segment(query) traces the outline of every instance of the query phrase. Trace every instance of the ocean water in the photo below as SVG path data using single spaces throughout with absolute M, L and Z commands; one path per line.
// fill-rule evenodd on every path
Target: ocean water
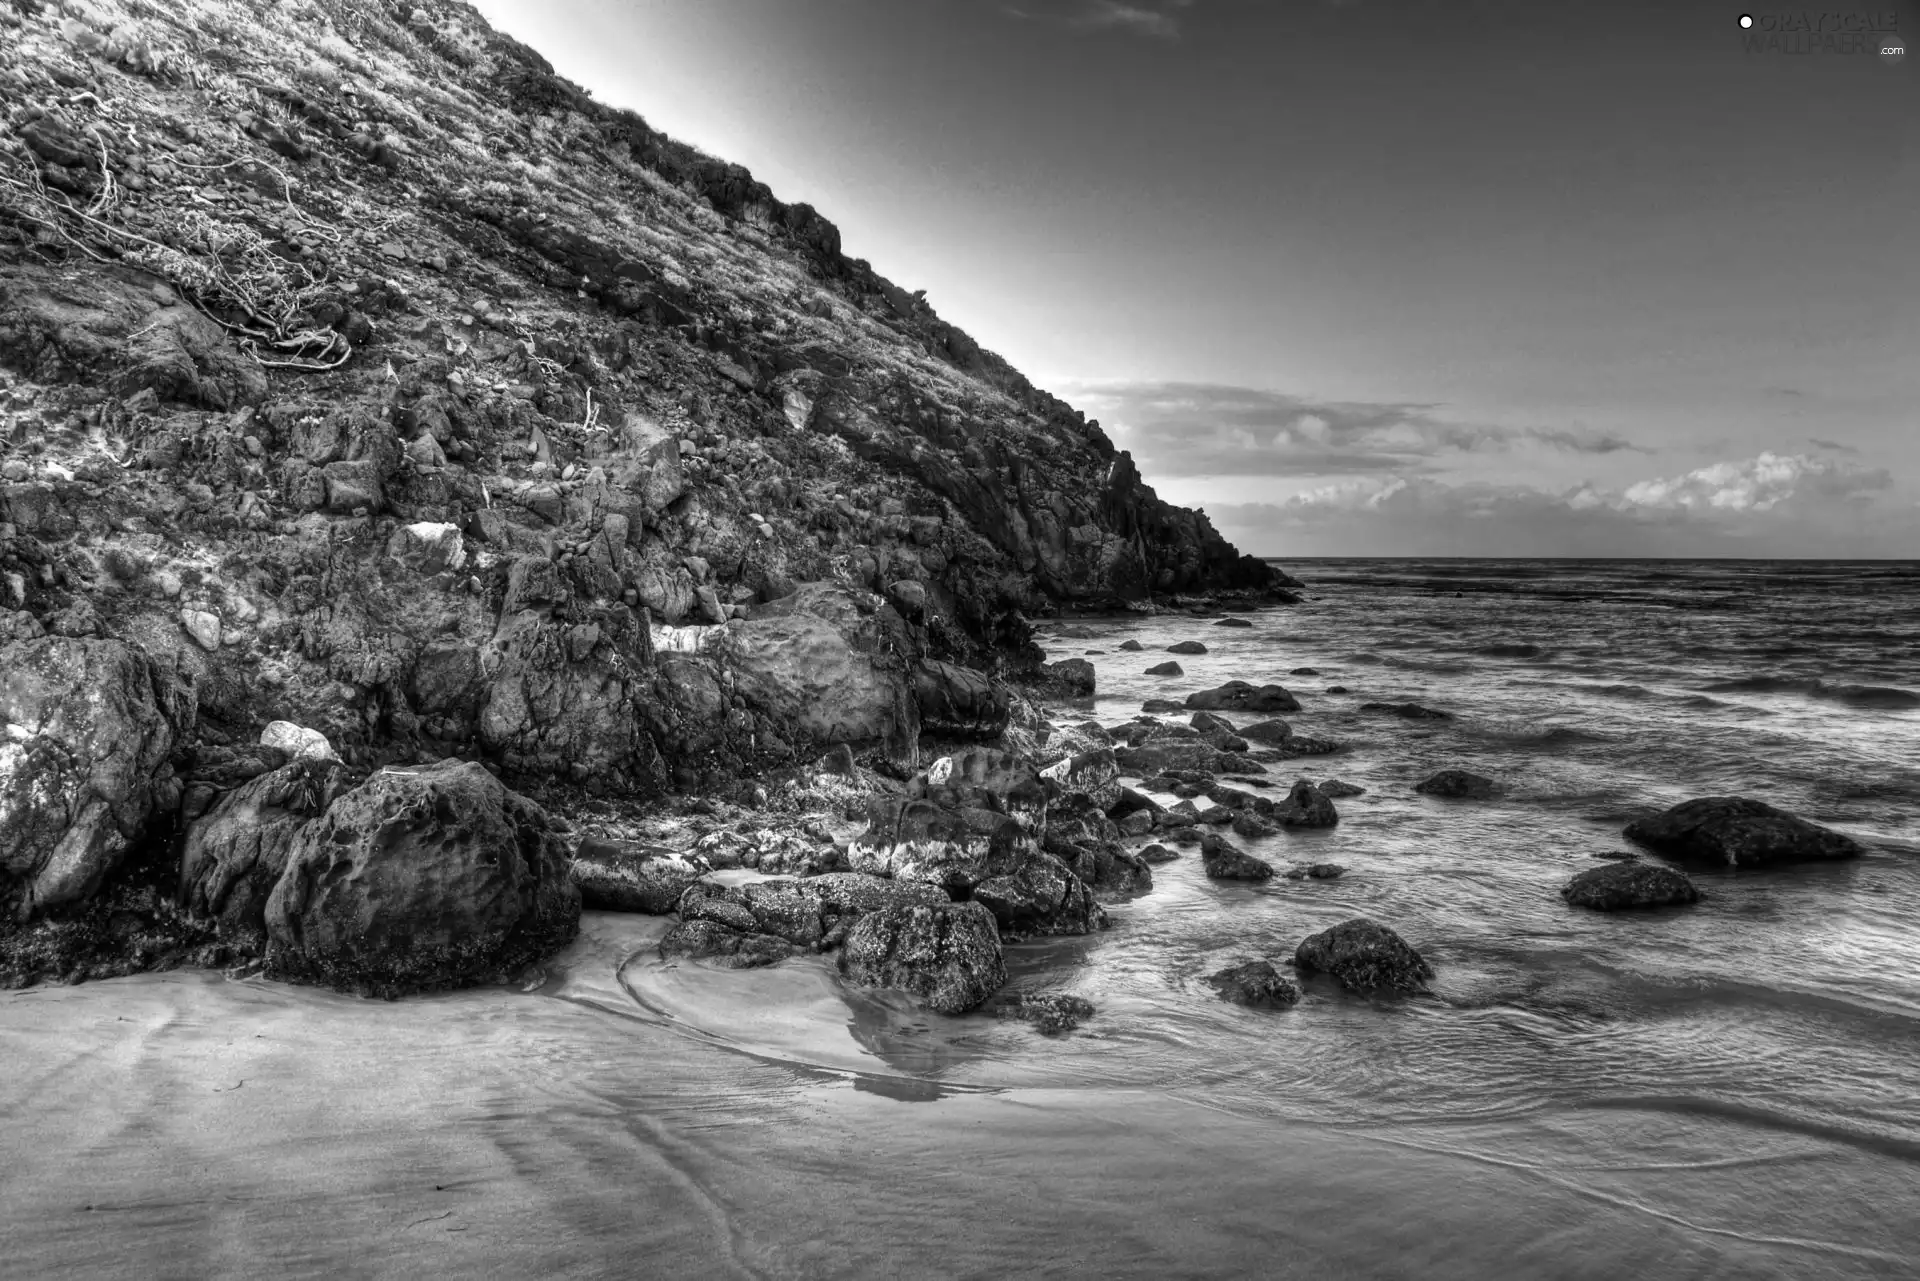
M 1100 692 L 1082 711 L 1116 725 L 1152 696 L 1177 696 L 1233 678 L 1288 685 L 1304 705 L 1292 724 L 1347 751 L 1269 766 L 1276 794 L 1298 777 L 1359 783 L 1336 828 L 1240 843 L 1276 862 L 1341 862 L 1342 880 L 1209 883 L 1189 850 L 1099 935 L 1009 948 L 1013 984 L 1085 995 L 1099 1012 L 1064 1038 L 980 1016 L 947 1019 L 840 986 L 823 960 L 740 974 L 658 961 L 659 919 L 594 914 L 543 985 L 387 1005 L 212 975 L 163 975 L 0 997 L 1 1245 L 32 1274 L 414 1273 L 620 1275 L 644 1258 L 663 1274 L 768 1276 L 1903 1277 L 1920 1274 L 1920 674 L 1920 564 L 1334 561 L 1289 563 L 1308 599 L 1234 630 L 1179 616 L 1053 625 L 1042 636 L 1051 657 L 1090 656 Z M 1691 908 L 1624 914 L 1575 912 L 1556 893 L 1636 815 L 1697 794 L 1756 796 L 1857 836 L 1871 852 L 1847 864 L 1696 876 L 1706 898 Z M 1310 979 L 1300 1006 L 1277 1014 L 1224 1005 L 1200 980 L 1240 959 L 1286 960 L 1306 934 L 1360 913 L 1393 926 L 1436 966 L 1431 996 L 1367 1001 Z M 1492 775 L 1502 794 L 1483 803 L 1425 799 L 1410 786 L 1446 765 Z M 1456 719 L 1414 722 L 1357 710 L 1365 700 L 1419 701 Z M 1210 646 L 1175 680 L 1141 674 L 1189 638 Z

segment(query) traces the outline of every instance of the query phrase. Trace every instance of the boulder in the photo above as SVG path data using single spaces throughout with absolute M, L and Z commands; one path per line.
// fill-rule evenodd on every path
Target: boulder
M 478 764 L 448 759 L 432 766 L 382 770 L 300 829 L 266 908 L 270 973 L 384 995 L 459 987 L 498 978 L 544 957 L 573 938 L 578 926 L 581 896 L 568 874 L 568 852 L 557 825 L 540 806 L 510 791 Z
M 336 758 L 307 755 L 255 777 L 226 793 L 213 807 L 188 825 L 181 860 L 179 901 L 191 914 L 213 918 L 222 937 L 259 947 L 265 943 L 266 906 L 273 889 L 283 875 L 296 838 L 307 823 L 323 814 L 348 787 L 347 770 Z
M 1096 670 L 1092 664 L 1081 658 L 1074 658 L 1051 663 L 1045 667 L 1044 674 L 1048 682 L 1069 697 L 1092 697 L 1096 691 Z
M 1278 972 L 1270 962 L 1263 960 L 1245 962 L 1218 971 L 1203 980 L 1227 1002 L 1256 1008 L 1285 1009 L 1297 1004 L 1301 995 L 1296 985 Z
M 1253 686 L 1244 681 L 1234 680 L 1214 689 L 1189 695 L 1184 702 L 1185 709 L 1249 713 L 1263 715 L 1300 711 L 1300 704 L 1290 692 L 1278 685 Z
M 1346 870 L 1342 865 L 1330 863 L 1295 864 L 1286 870 L 1285 877 L 1290 880 L 1329 880 L 1338 879 L 1344 875 Z
M 1756 800 L 1735 796 L 1716 796 L 1684 801 L 1663 813 L 1629 823 L 1623 831 L 1628 839 L 1672 857 L 1735 867 L 1854 858 L 1864 853 L 1864 847 L 1852 838 Z
M 894 626 L 905 626 L 887 605 L 863 614 L 860 607 L 872 602 L 847 592 L 816 591 L 811 583 L 793 598 L 755 609 L 747 620 L 730 625 L 720 646 L 737 697 L 774 724 L 783 738 L 794 745 L 881 744 L 903 760 L 916 756 L 920 724 L 916 689 L 910 689 L 905 667 L 888 653 L 887 637 Z M 989 690 L 970 703 L 969 687 L 956 669 L 952 691 L 963 703 L 952 711 L 965 716 L 993 716 L 993 696 Z
M 1108 918 L 1090 886 L 1052 854 L 1041 852 L 1033 854 L 1014 872 L 980 882 L 973 888 L 972 898 L 990 911 L 1004 939 L 1054 935 L 1087 935 L 1107 926 Z
M 673 911 L 687 888 L 711 870 L 705 859 L 639 843 L 588 837 L 577 847 L 570 865 L 570 875 L 579 889 L 582 905 L 586 909 L 663 915 Z
M 261 746 L 277 749 L 296 759 L 337 759 L 337 755 L 325 735 L 317 731 L 286 721 L 272 721 L 263 729 L 258 741 Z
M 1350 990 L 1358 992 L 1385 991 L 1407 992 L 1424 991 L 1426 981 L 1433 977 L 1433 968 L 1392 930 L 1366 918 L 1354 918 L 1303 940 L 1294 954 L 1296 970 L 1329 974 Z
M 1204 655 L 1208 652 L 1205 645 L 1196 641 L 1182 641 L 1167 647 L 1166 652 L 1187 656 Z
M 1177 860 L 1179 856 L 1177 852 L 1157 843 L 1152 843 L 1142 848 L 1139 852 L 1139 856 L 1142 860 L 1150 865 L 1158 865 Z
M 955 737 L 991 738 L 1005 732 L 1010 718 L 1009 691 L 980 672 L 953 664 L 928 660 L 916 664 L 911 675 L 912 691 L 919 713 L 922 732 Z
M 1219 836 L 1208 834 L 1201 838 L 1200 845 L 1205 875 L 1210 879 L 1225 880 L 1265 881 L 1271 879 L 1275 872 L 1272 865 L 1263 860 L 1243 852 Z
M 158 815 L 171 814 L 182 791 L 168 758 L 193 730 L 198 712 L 192 685 L 173 668 L 120 641 L 45 636 L 0 645 L 0 868 L 19 882 L 21 915 L 90 895 Z
M 1695 903 L 1700 897 L 1699 891 L 1688 877 L 1673 868 L 1633 860 L 1611 862 L 1576 874 L 1559 892 L 1570 905 L 1605 911 Z
M 1184 675 L 1184 670 L 1177 662 L 1167 661 L 1145 669 L 1144 674 L 1150 676 L 1179 677 Z
M 1286 800 L 1273 808 L 1270 819 L 1278 825 L 1291 828 L 1329 828 L 1338 824 L 1339 816 L 1331 800 L 1308 780 L 1298 780 L 1292 787 Z
M 1320 792 L 1330 798 L 1339 799 L 1365 794 L 1367 788 L 1335 779 L 1324 782 L 1318 785 Z
M 1494 780 L 1459 769 L 1447 769 L 1439 771 L 1414 787 L 1415 792 L 1436 797 L 1463 799 L 1485 799 L 1491 797 L 1495 790 Z
M 1215 621 L 1214 626 L 1234 628 L 1250 628 L 1255 625 L 1249 620 L 1233 617 L 1225 617 Z
M 1009 815 L 985 808 L 953 809 L 924 799 L 877 799 L 869 810 L 869 830 L 852 842 L 847 853 L 853 871 L 938 886 L 967 893 L 982 882 L 1016 873 L 1038 852 L 1034 837 Z
M 1120 643 L 1117 648 L 1124 651 L 1137 652 L 1144 649 L 1143 644 L 1137 640 L 1130 639 Z
M 1256 742 L 1272 744 L 1283 743 L 1292 737 L 1293 729 L 1288 722 L 1276 718 L 1262 720 L 1248 725 L 1236 731 L 1241 737 Z
M 891 907 L 863 915 L 848 934 L 839 959 L 839 972 L 849 984 L 903 991 L 936 1012 L 956 1016 L 977 1007 L 1007 982 L 997 926 L 990 911 L 978 902 L 961 902 L 938 906 Z

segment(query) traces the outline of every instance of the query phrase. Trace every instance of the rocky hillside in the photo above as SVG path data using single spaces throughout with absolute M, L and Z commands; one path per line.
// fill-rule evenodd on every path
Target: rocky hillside
M 843 250 L 832 223 L 559 79 L 539 56 L 453 3 L 0 0 L 0 724 L 0 813 L 41 828 L 0 842 L 9 896 L 28 911 L 83 897 L 153 823 L 182 823 L 287 755 L 257 744 L 273 721 L 316 730 L 353 770 L 463 758 L 515 783 L 634 800 L 731 781 L 841 745 L 901 778 L 922 760 L 922 738 L 990 738 L 1008 728 L 1011 684 L 1082 679 L 1043 668 L 1027 619 L 1064 608 L 1169 608 L 1210 600 L 1285 601 L 1289 579 L 1224 542 L 1201 514 L 1163 504 L 1101 430 Z

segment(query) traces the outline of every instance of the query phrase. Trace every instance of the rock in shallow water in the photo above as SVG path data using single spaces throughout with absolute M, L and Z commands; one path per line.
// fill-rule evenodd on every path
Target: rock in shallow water
M 1659 865 L 1632 860 L 1613 862 L 1578 873 L 1559 892 L 1570 905 L 1606 911 L 1695 903 L 1700 897 L 1699 891 L 1682 872 Z
M 1196 641 L 1183 641 L 1168 646 L 1166 652 L 1187 656 L 1204 655 L 1208 652 L 1205 645 Z
M 1266 881 L 1274 875 L 1274 868 L 1265 861 L 1245 853 L 1218 836 L 1208 834 L 1201 838 L 1200 843 L 1204 872 L 1210 879 L 1231 880 Z
M 1204 981 L 1216 990 L 1221 998 L 1227 1002 L 1256 1008 L 1285 1009 L 1297 1004 L 1301 995 L 1296 985 L 1278 972 L 1270 962 L 1258 959 L 1227 968 L 1206 977 Z
M 1777 863 L 1857 858 L 1865 849 L 1854 839 L 1756 800 L 1735 796 L 1699 798 L 1681 803 L 1658 815 L 1628 823 L 1623 832 L 1626 838 L 1673 857 L 1737 867 L 1760 866 Z
M 1272 809 L 1271 817 L 1274 822 L 1284 827 L 1297 828 L 1329 828 L 1338 824 L 1339 816 L 1331 800 L 1309 781 L 1300 780 L 1293 785 L 1286 800 Z
M 698 918 L 677 924 L 661 941 L 658 951 L 664 960 L 693 959 L 710 961 L 723 968 L 760 968 L 777 964 L 795 953 L 796 948 L 783 940 L 766 934 L 738 930 L 709 918 Z
M 1006 995 L 991 1008 L 997 1017 L 1028 1022 L 1045 1035 L 1060 1035 L 1075 1029 L 1096 1013 L 1095 1005 L 1083 998 L 1063 993 L 1039 993 L 1015 992 Z
M 1150 676 L 1177 677 L 1184 675 L 1184 670 L 1177 662 L 1167 661 L 1145 669 L 1144 674 Z
M 1386 991 L 1407 992 L 1424 991 L 1426 980 L 1433 977 L 1433 968 L 1392 930 L 1366 918 L 1354 918 L 1303 940 L 1295 953 L 1296 968 L 1304 972 L 1315 971 L 1329 974 L 1350 990 L 1358 992 Z
M 1253 686 L 1244 681 L 1234 680 L 1214 689 L 1189 695 L 1184 704 L 1186 709 L 1253 713 L 1262 714 L 1297 712 L 1301 709 L 1296 698 L 1283 687 L 1276 685 Z
M 1493 795 L 1495 788 L 1493 780 L 1470 772 L 1456 769 L 1447 769 L 1436 773 L 1414 787 L 1415 792 L 1438 797 L 1461 799 L 1486 799 Z
M 931 1009 L 949 1015 L 963 1014 L 981 1004 L 1007 982 L 997 927 L 989 910 L 977 902 L 965 902 L 936 907 L 921 906 L 889 908 L 863 916 L 849 933 L 839 960 L 840 973 L 849 984 L 903 991 Z
M 1335 779 L 1324 782 L 1318 785 L 1320 792 L 1328 797 L 1338 799 L 1356 796 L 1364 794 L 1367 789 L 1361 786 Z
M 1453 720 L 1452 714 L 1413 703 L 1366 702 L 1360 705 L 1360 710 L 1387 713 L 1406 719 L 1425 720 Z

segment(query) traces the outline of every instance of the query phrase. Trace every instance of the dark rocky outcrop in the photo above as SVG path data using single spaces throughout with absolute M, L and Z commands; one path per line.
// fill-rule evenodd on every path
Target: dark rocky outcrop
M 1205 645 L 1196 641 L 1181 641 L 1167 647 L 1165 652 L 1186 656 L 1204 655 L 1208 652 Z
M 1255 960 L 1228 967 L 1208 976 L 1205 980 L 1227 1002 L 1256 1008 L 1285 1009 L 1297 1004 L 1301 995 L 1296 985 L 1278 972 L 1269 961 Z
M 839 958 L 839 972 L 849 984 L 903 991 L 933 1011 L 950 1015 L 962 1014 L 982 1004 L 1007 981 L 997 928 L 990 912 L 979 903 L 963 902 L 939 906 L 892 907 L 864 915 L 848 934 Z
M 1623 830 L 1626 838 L 1671 857 L 1736 867 L 1855 858 L 1865 851 L 1854 839 L 1761 802 L 1737 796 L 1701 798 L 1680 803 L 1661 814 L 1634 821 Z
M 567 872 L 567 850 L 554 821 L 537 805 L 511 792 L 477 764 L 447 761 L 431 767 L 384 770 L 337 800 L 298 832 L 265 911 L 271 973 L 382 995 L 454 987 L 494 979 L 542 958 L 574 937 L 581 899 Z
M 1317 784 L 1322 794 L 1334 799 L 1342 799 L 1365 794 L 1367 788 L 1336 779 Z
M 1464 770 L 1446 769 L 1435 773 L 1414 787 L 1415 792 L 1436 797 L 1459 799 L 1485 799 L 1493 796 L 1496 788 L 1493 780 Z
M 267 901 L 285 871 L 294 842 L 306 824 L 322 815 L 349 786 L 348 770 L 337 760 L 308 756 L 242 783 L 188 827 L 181 860 L 180 901 L 189 911 L 215 919 L 224 938 L 247 941 L 256 952 L 265 943 Z
M 1404 719 L 1421 720 L 1453 720 L 1452 714 L 1413 703 L 1366 702 L 1361 704 L 1359 710 L 1376 712 L 1393 715 Z
M 1355 918 L 1304 939 L 1295 952 L 1295 967 L 1302 972 L 1319 972 L 1329 974 L 1350 990 L 1361 992 L 1415 992 L 1425 990 L 1426 981 L 1433 977 L 1433 968 L 1391 929 L 1365 918 Z
M 1290 880 L 1329 880 L 1340 879 L 1345 873 L 1346 869 L 1342 865 L 1331 863 L 1312 863 L 1314 864 L 1294 865 L 1285 870 L 1285 877 Z
M 1177 662 L 1167 661 L 1145 669 L 1144 674 L 1150 676 L 1179 677 L 1184 675 L 1184 670 Z
M 1682 872 L 1659 865 L 1630 860 L 1611 862 L 1576 874 L 1561 890 L 1561 895 L 1570 905 L 1606 911 L 1695 903 L 1700 897 L 1698 889 Z

